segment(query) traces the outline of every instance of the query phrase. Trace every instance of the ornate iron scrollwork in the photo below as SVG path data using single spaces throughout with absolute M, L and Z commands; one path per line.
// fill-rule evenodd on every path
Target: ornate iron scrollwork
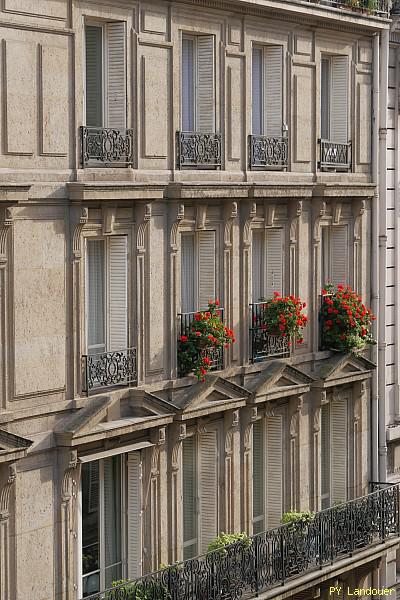
M 211 364 L 210 371 L 218 371 L 223 369 L 224 363 L 224 353 L 223 348 L 208 348 L 202 351 L 201 352 L 203 356 L 211 359 Z M 178 315 L 180 321 L 179 332 L 180 330 L 179 336 L 187 335 L 194 320 L 195 312 L 188 313 L 182 313 Z M 179 352 L 178 355 L 178 374 L 180 378 L 187 374 L 183 369 L 179 359 Z M 223 322 L 224 317 L 224 309 L 219 307 L 218 311 Z M 201 310 L 196 312 L 202 312 Z
M 82 149 L 82 166 L 133 165 L 133 129 L 118 129 L 91 127 L 81 127 Z
M 321 139 L 320 142 L 320 167 L 339 167 L 343 169 L 349 170 L 351 166 L 350 161 L 351 142 L 345 143 L 337 143 Z
M 250 168 L 255 169 L 260 168 L 276 167 L 285 168 L 288 164 L 288 137 L 272 137 L 257 135 L 250 135 Z
M 123 350 L 96 354 L 83 355 L 84 385 L 83 391 L 88 394 L 93 389 L 118 385 L 129 385 L 137 383 L 137 371 L 136 348 L 131 348 Z
M 263 303 L 254 303 L 250 305 L 250 316 L 251 320 L 250 331 L 250 354 L 252 362 L 257 362 L 265 359 L 269 357 L 286 357 L 290 355 L 289 338 L 280 336 L 267 334 L 263 321 Z
M 189 132 L 178 132 L 177 136 L 178 158 L 178 168 L 195 168 L 200 169 L 217 168 L 221 167 L 221 151 L 222 141 L 221 134 L 213 133 Z

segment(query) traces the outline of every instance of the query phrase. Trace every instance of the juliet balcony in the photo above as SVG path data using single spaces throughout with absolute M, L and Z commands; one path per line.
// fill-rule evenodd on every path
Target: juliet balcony
M 123 350 L 99 353 L 94 353 L 82 356 L 82 377 L 83 381 L 82 390 L 87 396 L 99 390 L 119 386 L 132 386 L 137 384 L 137 357 L 136 348 L 128 348 Z
M 221 168 L 222 162 L 222 138 L 221 134 L 215 133 L 189 132 L 178 131 L 177 134 L 177 168 L 182 169 L 217 169 Z
M 203 356 L 208 358 L 211 360 L 210 371 L 218 371 L 224 368 L 224 348 L 207 348 L 203 350 L 199 350 Z M 179 338 L 187 335 L 195 319 L 195 315 L 204 311 L 197 311 L 195 312 L 182 313 L 178 314 L 178 324 Z M 178 377 L 182 377 L 187 374 L 187 370 L 186 366 L 182 360 L 178 350 L 177 363 L 178 361 Z M 222 321 L 224 320 L 224 308 L 219 308 L 218 312 Z
M 268 334 L 265 330 L 265 326 L 263 322 L 263 309 L 264 303 L 260 302 L 250 304 L 250 328 L 249 332 L 250 338 L 250 358 L 251 362 L 259 362 L 271 358 L 282 358 L 290 356 L 290 350 L 289 339 L 281 336 Z
M 110 589 L 88 596 L 86 600 L 135 600 L 139 599 L 154 600 L 230 600 L 255 598 L 268 590 L 288 584 L 303 575 L 314 572 L 315 578 L 335 577 L 335 565 L 346 558 L 367 560 L 366 555 L 391 540 L 396 541 L 400 534 L 399 486 L 378 487 L 382 488 L 367 495 L 320 512 L 307 522 L 290 523 L 261 533 L 250 538 L 249 543 L 238 542 L 227 547 L 172 565 L 134 581 L 126 581 Z M 323 571 L 329 568 L 329 575 Z
M 306 2 L 323 5 L 334 8 L 353 11 L 369 15 L 386 18 L 389 18 L 390 14 L 391 0 L 305 0 Z
M 345 143 L 339 143 L 328 140 L 322 139 L 319 141 L 320 145 L 320 167 L 322 170 L 351 171 L 351 142 Z
M 116 129 L 100 127 L 89 127 L 83 126 L 80 128 L 81 134 L 81 161 L 83 167 L 125 167 L 132 166 L 134 161 L 133 150 L 134 152 L 134 133 L 133 129 Z
M 249 167 L 253 170 L 285 170 L 288 165 L 288 138 L 284 136 L 274 137 L 259 135 L 249 135 Z

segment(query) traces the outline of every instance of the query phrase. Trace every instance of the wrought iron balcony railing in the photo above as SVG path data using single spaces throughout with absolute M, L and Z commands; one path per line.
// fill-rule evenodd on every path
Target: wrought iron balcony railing
M 338 143 L 322 139 L 320 141 L 320 168 L 335 168 L 339 170 L 351 170 L 351 142 L 345 143 Z
M 311 3 L 329 6 L 331 7 L 338 8 L 360 12 L 366 14 L 385 18 L 389 18 L 390 12 L 391 0 L 305 0 Z
M 213 133 L 191 132 L 177 132 L 177 164 L 178 168 L 206 169 L 215 169 L 221 167 L 222 155 L 222 138 L 221 134 Z
M 129 348 L 124 350 L 84 355 L 82 356 L 83 366 L 83 392 L 89 395 L 90 391 L 100 388 L 116 386 L 128 386 L 137 383 L 137 359 L 136 348 Z
M 318 570 L 344 557 L 350 556 L 400 534 L 399 486 L 392 486 L 317 513 L 310 522 L 289 524 L 257 534 L 250 539 L 250 545 L 240 542 L 219 550 L 178 563 L 134 581 L 127 581 L 113 588 L 90 596 L 85 600 L 135 600 L 140 597 L 150 600 L 229 600 L 254 598 L 266 590 L 307 573 Z
M 270 137 L 258 135 L 249 135 L 250 157 L 250 169 L 267 169 L 269 168 L 280 169 L 286 168 L 288 163 L 288 137 Z
M 218 371 L 223 369 L 224 365 L 224 353 L 223 348 L 213 348 L 201 351 L 204 356 L 210 358 L 211 362 L 210 371 Z M 199 312 L 206 312 L 204 311 L 195 311 L 197 312 L 182 313 L 178 314 L 179 324 L 179 337 L 183 335 L 187 335 L 195 319 L 195 315 Z M 178 376 L 182 377 L 186 375 L 180 360 L 179 351 L 178 353 Z M 224 308 L 219 308 L 218 311 L 223 322 L 224 317 Z
M 250 330 L 250 357 L 252 362 L 258 362 L 270 357 L 286 357 L 290 355 L 289 339 L 276 335 L 267 334 L 263 322 L 263 310 L 264 302 L 250 304 L 250 317 L 251 321 Z
M 127 166 L 133 164 L 133 129 L 118 129 L 81 126 L 82 160 L 83 167 L 94 166 L 104 167 L 107 166 Z

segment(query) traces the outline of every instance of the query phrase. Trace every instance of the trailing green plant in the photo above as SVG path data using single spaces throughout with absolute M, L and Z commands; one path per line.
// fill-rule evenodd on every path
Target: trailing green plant
M 138 581 L 134 581 L 127 579 L 122 579 L 112 582 L 112 588 L 106 594 L 105 598 L 108 600 L 118 600 L 123 597 L 126 600 L 171 600 L 171 596 L 166 587 L 163 583 L 156 581 L 151 581 L 147 586 L 144 582 Z
M 245 533 L 237 533 L 229 534 L 222 532 L 208 544 L 207 553 L 219 551 L 224 555 L 226 554 L 226 547 L 236 543 L 240 542 L 245 549 L 247 549 L 251 546 L 252 542 L 251 538 Z
M 219 308 L 219 300 L 209 301 L 208 311 L 200 311 L 196 313 L 188 331 L 185 335 L 180 336 L 178 344 L 178 354 L 181 374 L 185 375 L 192 372 L 199 380 L 204 381 L 205 374 L 211 369 L 212 363 L 212 359 L 207 354 L 208 351 L 226 347 L 235 342 L 234 332 L 225 326 L 221 318 L 221 311 Z
M 365 307 L 360 296 L 348 286 L 338 285 L 336 290 L 332 284 L 327 284 L 322 291 L 322 303 L 320 313 L 324 346 L 330 348 L 344 352 L 349 352 L 363 349 L 369 344 L 374 344 L 371 330 L 372 322 L 376 318 L 370 309 Z
M 298 512 L 294 511 L 288 511 L 282 515 L 281 522 L 283 524 L 296 524 L 305 525 L 309 523 L 313 520 L 315 516 L 315 512 L 305 511 Z
M 300 299 L 292 295 L 288 296 L 282 296 L 275 290 L 273 298 L 266 299 L 261 306 L 261 327 L 267 334 L 295 340 L 299 343 L 303 343 L 303 329 L 306 325 L 308 320 L 307 316 L 303 313 L 303 309 L 306 307 L 306 303 L 301 301 Z M 291 345 L 290 339 L 287 345 Z

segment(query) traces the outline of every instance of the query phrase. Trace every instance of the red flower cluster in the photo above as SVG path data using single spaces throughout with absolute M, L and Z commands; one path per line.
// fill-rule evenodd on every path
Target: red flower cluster
M 222 320 L 222 310 L 218 308 L 220 304 L 219 300 L 211 301 L 210 299 L 207 311 L 200 311 L 194 314 L 194 319 L 185 335 L 181 335 L 179 339 L 178 352 L 180 368 L 180 373 L 183 375 L 193 372 L 199 380 L 204 381 L 205 374 L 211 369 L 213 362 L 210 357 L 213 350 L 220 349 L 227 347 L 236 341 L 233 331 L 225 326 Z
M 327 284 L 322 291 L 322 302 L 320 316 L 322 324 L 323 336 L 323 344 L 325 347 L 347 352 L 357 349 L 362 349 L 368 344 L 374 344 L 371 332 L 372 321 L 376 319 L 371 310 L 366 308 L 362 302 L 362 298 L 348 286 L 338 285 L 336 290 L 331 284 Z
M 302 329 L 307 325 L 308 317 L 301 311 L 306 307 L 306 303 L 301 301 L 300 299 L 292 295 L 286 296 L 282 296 L 275 290 L 273 298 L 267 300 L 262 306 L 261 327 L 267 334 L 296 339 L 298 343 L 303 343 L 303 334 Z M 292 343 L 289 340 L 288 345 Z

